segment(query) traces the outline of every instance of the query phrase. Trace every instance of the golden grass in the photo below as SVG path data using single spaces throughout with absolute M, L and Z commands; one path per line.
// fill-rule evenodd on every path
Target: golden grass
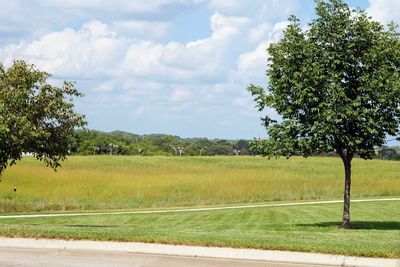
M 343 167 L 340 159 L 316 157 L 306 159 L 298 157 L 288 159 L 269 159 L 257 157 L 144 157 L 110 156 L 71 156 L 56 173 L 31 157 L 27 158 L 5 172 L 0 188 L 0 212 L 13 212 L 70 209 L 105 209 L 186 206 L 218 204 L 258 202 L 285 200 L 332 199 L 342 198 L 343 193 Z M 400 196 L 400 162 L 377 160 L 369 161 L 353 159 L 353 170 L 352 197 Z M 12 192 L 15 185 L 18 193 Z

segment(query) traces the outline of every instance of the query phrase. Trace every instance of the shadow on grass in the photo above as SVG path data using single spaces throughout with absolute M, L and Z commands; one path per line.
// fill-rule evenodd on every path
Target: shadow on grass
M 368 229 L 375 230 L 400 230 L 400 222 L 398 221 L 351 221 L 351 223 L 353 227 L 353 229 L 368 230 Z M 341 222 L 337 221 L 335 222 L 324 222 L 312 224 L 297 224 L 297 226 L 306 227 L 339 227 L 341 226 Z

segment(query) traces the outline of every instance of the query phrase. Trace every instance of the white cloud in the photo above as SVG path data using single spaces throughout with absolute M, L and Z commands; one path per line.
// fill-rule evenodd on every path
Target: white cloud
M 387 23 L 391 21 L 396 21 L 394 22 L 400 23 L 400 1 L 398 0 L 369 0 L 370 5 L 368 9 L 367 10 L 368 14 L 372 16 L 373 18 L 382 22 Z
M 219 13 L 214 13 L 211 18 L 211 28 L 213 32 L 213 36 L 212 37 L 216 39 L 224 39 L 229 37 L 232 35 L 237 34 L 240 29 L 251 21 L 249 18 L 243 17 L 226 16 Z
M 119 34 L 122 34 L 126 36 L 130 36 L 136 39 L 140 38 L 149 40 L 158 39 L 166 36 L 168 32 L 168 23 L 164 22 L 156 21 L 145 21 L 130 20 L 126 21 L 119 21 L 113 22 L 112 29 Z
M 313 4 L 313 1 L 306 2 L 303 0 L 257 0 L 210 0 L 209 4 L 210 8 L 218 10 L 226 14 L 235 15 L 239 14 L 259 19 L 260 18 L 270 18 L 286 19 L 289 15 L 293 14 L 302 6 Z
M 169 98 L 171 100 L 175 102 L 180 101 L 185 101 L 190 99 L 192 95 L 192 94 L 189 90 L 182 87 L 181 88 L 177 88 L 173 89 L 173 90 Z
M 249 52 L 244 53 L 240 55 L 237 61 L 237 70 L 233 72 L 232 79 L 238 80 L 242 83 L 248 84 L 251 83 L 262 83 L 264 84 L 266 79 L 265 74 L 267 67 L 267 58 L 268 60 L 267 48 L 270 44 L 279 41 L 283 34 L 283 30 L 287 27 L 288 23 L 287 20 L 283 22 L 279 22 L 272 26 L 270 31 L 266 34 L 266 38 L 260 42 L 258 46 L 253 50 Z
M 244 80 L 249 81 L 254 79 L 263 77 L 266 69 L 267 55 L 266 50 L 267 46 L 264 41 L 258 45 L 256 49 L 250 52 L 245 53 L 240 56 L 237 62 L 237 70 L 239 74 L 236 79 Z
M 240 95 L 242 96 L 235 97 L 232 102 L 233 107 L 234 106 L 241 107 L 247 107 L 252 106 L 252 100 L 250 96 L 251 95 Z
M 142 41 L 131 44 L 127 52 L 123 65 L 124 72 L 128 75 L 138 75 L 136 76 L 151 78 L 156 81 L 169 82 L 178 82 L 183 83 L 199 81 L 206 82 L 218 80 L 225 77 L 229 67 L 225 61 L 232 44 L 241 33 L 240 29 L 250 22 L 248 18 L 234 17 L 229 17 L 216 13 L 211 17 L 210 21 L 213 32 L 209 38 L 199 40 L 186 43 L 171 42 L 166 44 L 156 43 L 149 41 Z
M 99 20 L 111 26 L 116 22 L 121 21 L 142 21 L 155 22 L 152 28 L 146 27 L 149 31 L 145 39 L 156 38 L 162 38 L 165 30 L 163 23 L 170 24 L 178 17 L 188 11 L 201 5 L 204 0 L 154 0 L 150 1 L 136 0 L 87 0 L 83 1 L 79 0 L 69 0 L 71 1 L 57 0 L 25 1 L 21 0 L 0 0 L 0 32 L 2 36 L 0 39 L 0 45 L 5 44 L 14 43 L 23 40 L 36 39 L 45 34 L 67 28 L 78 29 L 80 25 L 92 20 Z M 133 25 L 116 25 L 121 27 L 121 33 L 127 34 L 128 32 L 122 32 L 123 28 Z M 136 37 L 139 38 L 144 37 L 144 33 L 140 32 Z
M 172 113 L 168 115 L 173 115 L 175 112 L 184 110 L 188 109 L 192 109 L 193 106 L 191 102 L 186 102 L 176 105 L 172 106 L 171 109 Z
M 134 109 L 131 113 L 132 116 L 136 117 L 142 115 L 145 111 L 146 109 L 142 106 L 137 107 L 139 108 Z
M 266 80 L 265 75 L 267 54 L 265 50 L 268 44 L 279 39 L 286 22 L 275 23 L 293 12 L 299 1 L 295 0 L 281 1 L 270 0 L 234 1 L 210 1 L 209 6 L 214 12 L 209 18 L 209 36 L 185 42 L 172 38 L 171 27 L 185 27 L 189 25 L 177 25 L 174 20 L 174 16 L 188 7 L 201 4 L 201 1 L 193 0 L 118 1 L 114 2 L 101 0 L 77 1 L 48 0 L 40 3 L 43 7 L 49 5 L 54 14 L 45 13 L 44 17 L 47 24 L 49 16 L 62 17 L 68 27 L 61 23 L 55 28 L 33 26 L 35 34 L 25 35 L 25 38 L 0 47 L 0 62 L 8 64 L 15 58 L 27 60 L 56 75 L 57 79 L 77 80 L 79 85 L 87 90 L 84 105 L 85 112 L 100 122 L 106 118 L 126 116 L 126 119 L 145 120 L 152 118 L 152 125 L 159 125 L 166 122 L 153 117 L 155 113 L 178 120 L 184 117 L 193 122 L 193 114 L 197 114 L 199 122 L 208 120 L 215 124 L 215 114 L 228 123 L 241 116 L 253 117 L 256 125 L 258 115 L 246 90 L 248 84 Z M 0 22 L 0 29 L 7 30 L 6 23 Z M 26 29 L 17 23 L 17 29 Z M 207 6 L 202 6 L 208 13 Z M 70 23 L 68 13 L 72 18 Z
M 58 76 L 79 78 L 78 77 L 90 78 L 109 76 L 114 75 L 116 65 L 124 55 L 123 51 L 126 44 L 125 40 L 116 38 L 115 33 L 109 30 L 108 26 L 98 21 L 93 21 L 83 25 L 79 31 L 67 28 L 62 31 L 46 34 L 37 40 L 29 42 L 24 42 L 14 45 L 9 45 L 0 50 L 0 60 L 7 65 L 11 63 L 13 59 L 23 59 L 36 64 L 43 69 Z
M 46 34 L 33 41 L 9 45 L 0 50 L 0 60 L 9 64 L 13 58 L 25 59 L 54 74 L 61 77 L 103 78 L 112 77 L 119 79 L 127 80 L 132 78 L 160 83 L 220 83 L 226 81 L 233 65 L 238 59 L 234 53 L 244 54 L 239 57 L 239 70 L 246 68 L 255 60 L 260 58 L 261 51 L 259 46 L 254 52 L 242 53 L 254 48 L 254 43 L 259 43 L 265 34 L 271 37 L 270 31 L 275 33 L 276 29 L 268 23 L 258 23 L 250 18 L 238 16 L 227 16 L 217 12 L 210 17 L 212 33 L 210 37 L 185 43 L 173 42 L 163 43 L 152 40 L 130 39 L 121 36 L 123 32 L 135 32 L 139 37 L 143 35 L 157 37 L 165 35 L 168 27 L 166 23 L 153 21 L 115 21 L 111 26 L 96 20 L 85 24 L 78 30 L 67 28 L 63 30 Z M 58 6 L 66 5 L 72 8 L 86 8 L 86 2 L 81 5 L 80 1 L 65 2 L 52 0 L 50 4 Z M 156 1 L 155 6 L 161 6 L 168 3 L 191 4 L 198 1 Z M 112 84 L 106 83 L 93 89 L 100 91 L 111 91 Z M 101 1 L 93 1 L 93 4 L 105 4 Z M 134 1 L 133 5 L 148 5 Z
M 256 27 L 251 28 L 248 34 L 248 37 L 251 42 L 255 42 L 259 43 L 260 41 L 265 39 L 270 31 L 272 30 L 273 25 L 270 23 L 261 23 L 255 26 Z
M 109 92 L 113 90 L 114 90 L 114 86 L 115 86 L 113 82 L 109 81 L 105 82 L 104 82 L 97 86 L 92 89 L 92 91 L 99 92 Z
M 125 77 L 122 79 L 115 79 L 115 86 L 119 87 L 124 90 L 127 91 L 134 91 L 139 88 L 145 88 L 145 91 L 154 93 L 162 89 L 163 88 L 163 84 L 152 81 L 140 81 L 131 77 Z
M 108 12 L 142 13 L 152 13 L 160 11 L 161 8 L 170 5 L 186 6 L 193 5 L 203 2 L 198 0 L 154 0 L 150 1 L 136 0 L 116 0 L 112 1 L 106 0 L 87 0 L 83 1 L 79 0 L 46 0 L 41 3 L 47 6 L 51 6 L 59 8 L 79 10 L 102 10 Z

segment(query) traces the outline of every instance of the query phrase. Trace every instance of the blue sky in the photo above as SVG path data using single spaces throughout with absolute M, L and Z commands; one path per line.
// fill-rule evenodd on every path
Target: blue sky
M 114 1 L 100 0 L 44 0 L 40 1 L 0 0 L 0 62 L 7 66 L 15 59 L 24 59 L 53 74 L 53 82 L 58 85 L 63 80 L 73 80 L 86 96 L 76 102 L 78 111 L 87 115 L 89 123 L 88 128 L 107 131 L 122 130 L 138 133 L 168 133 L 185 137 L 236 138 L 265 137 L 265 130 L 261 127 L 259 118 L 264 115 L 258 112 L 245 88 L 251 83 L 266 86 L 265 72 L 267 55 L 265 49 L 267 45 L 280 39 L 288 16 L 295 13 L 305 25 L 313 18 L 314 0 L 155 0 L 151 1 L 135 0 L 118 0 Z M 400 22 L 400 0 L 348 0 L 351 6 L 367 9 L 370 15 L 382 22 L 393 20 Z M 276 116 L 271 109 L 268 114 Z

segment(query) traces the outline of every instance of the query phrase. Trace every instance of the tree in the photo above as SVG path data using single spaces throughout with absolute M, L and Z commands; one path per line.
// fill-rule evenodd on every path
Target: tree
M 218 155 L 233 155 L 233 146 L 227 143 L 223 142 L 221 143 L 214 143 L 207 147 L 207 155 L 213 155 L 211 156 Z
M 267 117 L 263 119 L 269 138 L 260 142 L 255 142 L 255 147 L 261 154 L 270 156 L 285 155 L 296 152 L 306 157 L 313 153 L 335 151 L 343 161 L 345 172 L 345 184 L 343 218 L 342 227 L 350 229 L 350 207 L 351 161 L 356 154 L 363 159 L 371 159 L 374 154 L 374 146 L 383 146 L 387 135 L 399 136 L 400 112 L 400 46 L 399 33 L 394 22 L 385 27 L 374 21 L 363 10 L 352 10 L 341 0 L 318 1 L 316 7 L 316 18 L 309 25 L 308 29 L 303 30 L 298 19 L 291 15 L 289 25 L 284 32 L 283 38 L 278 42 L 268 47 L 269 59 L 269 67 L 267 74 L 269 81 L 268 91 L 258 86 L 251 85 L 248 89 L 254 97 L 259 111 L 269 108 L 275 109 L 281 117 L 280 122 Z
M 243 155 L 248 155 L 249 153 L 249 141 L 241 139 L 239 140 L 238 140 L 234 146 L 235 149 L 240 151 L 240 154 Z
M 23 153 L 32 153 L 36 158 L 55 170 L 66 157 L 71 147 L 75 128 L 84 126 L 86 122 L 84 116 L 77 113 L 73 110 L 72 98 L 82 96 L 80 92 L 74 88 L 74 83 L 65 81 L 62 87 L 51 86 L 47 81 L 51 75 L 38 69 L 34 66 L 22 61 L 14 61 L 12 67 L 6 68 L 0 63 L 0 176 L 7 167 L 15 164 L 22 157 Z

